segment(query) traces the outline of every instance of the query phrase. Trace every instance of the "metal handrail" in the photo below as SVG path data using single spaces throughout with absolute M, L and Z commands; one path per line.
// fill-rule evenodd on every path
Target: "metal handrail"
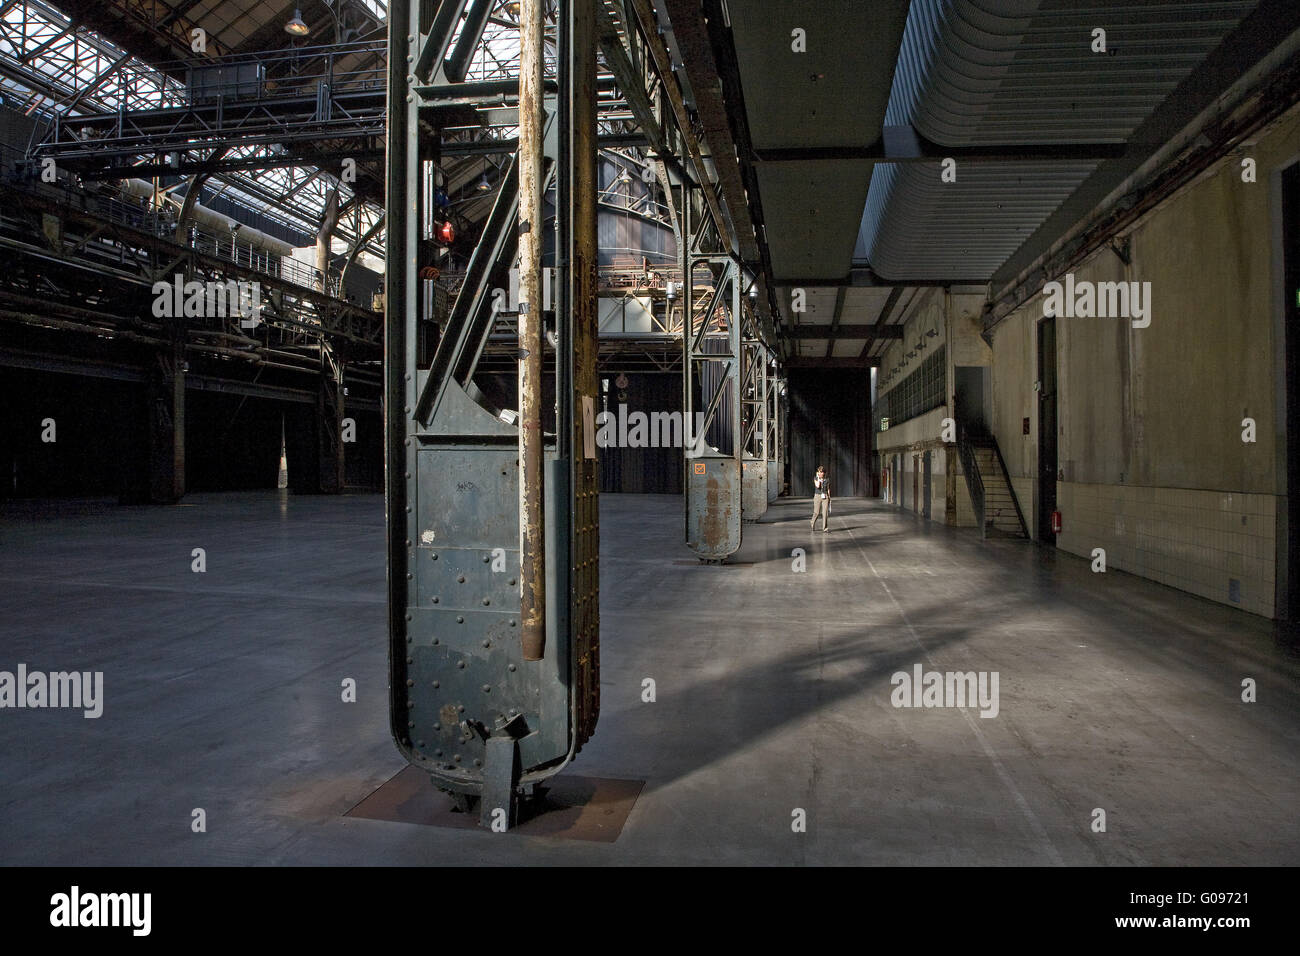
M 996 440 L 990 437 L 989 444 L 995 456 L 1007 489 L 1008 494 L 1016 511 L 1017 517 L 1026 540 L 1030 537 L 1025 519 L 1013 486 L 1012 486 L 1006 464 Z
M 330 273 L 323 289 L 319 269 L 289 257 L 259 251 L 248 243 L 240 243 L 237 236 L 215 234 L 192 225 L 183 236 L 175 234 L 177 225 L 174 212 L 109 196 L 93 196 L 93 215 L 103 220 L 142 231 L 262 274 L 287 281 L 312 291 L 322 291 L 336 298 L 340 298 L 340 274 Z M 84 194 L 71 194 L 84 203 Z M 15 184 L 21 188 L 24 184 L 20 182 Z
M 969 436 L 964 429 L 959 429 L 957 445 L 960 459 L 976 519 L 982 538 L 987 536 L 987 528 L 985 522 L 985 492 L 973 446 Z

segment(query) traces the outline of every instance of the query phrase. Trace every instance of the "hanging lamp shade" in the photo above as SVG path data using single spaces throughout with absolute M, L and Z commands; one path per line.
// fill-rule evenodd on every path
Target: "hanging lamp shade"
M 310 29 L 301 16 L 300 8 L 295 8 L 293 17 L 285 24 L 284 28 L 285 32 L 293 36 L 301 37 L 309 34 Z

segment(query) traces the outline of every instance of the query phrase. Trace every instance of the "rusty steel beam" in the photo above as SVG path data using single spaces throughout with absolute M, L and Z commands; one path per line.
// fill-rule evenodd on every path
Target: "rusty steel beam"
M 628 105 L 656 154 L 661 156 L 668 151 L 667 143 L 643 84 L 603 3 L 597 3 L 596 8 L 599 25 L 599 44 L 607 63 L 626 99 Z
M 785 328 L 783 334 L 794 339 L 812 340 L 839 339 L 902 339 L 902 326 L 881 327 L 874 324 L 842 324 L 834 328 L 830 325 L 815 325 L 810 324 Z
M 650 52 L 699 183 L 706 184 L 702 191 L 725 249 L 729 251 L 735 248 L 734 241 L 715 192 L 710 184 L 711 180 L 680 88 L 674 76 L 670 55 L 659 32 L 657 19 L 649 0 L 633 0 L 634 7 L 647 48 Z M 716 168 L 720 168 L 726 164 L 729 157 L 734 164 L 734 146 L 732 151 L 722 154 L 712 153 Z
M 544 0 L 522 0 L 520 18 L 519 139 L 519 238 L 521 297 L 518 319 L 520 563 L 522 656 L 528 661 L 542 660 L 545 648 L 545 564 L 542 401 L 544 342 L 544 321 L 541 277 L 544 229 L 543 165 L 544 95 Z
M 714 161 L 723 198 L 735 230 L 736 250 L 746 262 L 757 262 L 760 255 L 736 155 L 736 145 L 732 136 L 727 108 L 719 82 L 719 73 L 701 3 L 697 0 L 663 0 L 684 63 L 683 67 L 691 85 L 703 138 Z
M 775 303 L 770 291 L 773 283 L 765 242 L 761 244 L 751 209 L 749 191 L 739 157 L 742 146 L 748 149 L 747 121 L 739 98 L 739 78 L 729 54 L 727 63 L 720 63 L 715 55 L 711 30 L 721 31 L 722 15 L 712 15 L 712 24 L 705 16 L 716 12 L 698 0 L 663 0 L 692 90 L 700 129 L 716 168 L 718 183 L 736 240 L 734 248 L 745 263 L 761 263 L 760 296 L 770 304 L 762 314 L 764 338 L 774 343 L 773 310 Z M 733 112 L 737 128 L 745 142 L 738 143 L 732 131 Z M 729 103 L 728 88 L 735 101 Z M 757 202 L 757 188 L 751 191 Z
M 880 357 L 869 357 L 865 359 L 850 357 L 833 357 L 793 356 L 785 360 L 785 368 L 864 368 L 879 367 Z
M 894 287 L 881 311 L 871 336 L 864 345 L 859 356 L 860 361 L 867 359 L 869 352 L 876 340 L 881 339 L 895 338 L 901 340 L 903 333 L 902 325 L 891 326 L 887 324 L 903 292 L 903 287 Z
M 833 352 L 836 336 L 837 338 L 846 297 L 846 287 L 839 287 L 830 327 L 825 356 L 830 358 Z
M 596 442 L 583 410 L 584 398 L 594 409 L 599 397 L 598 276 L 597 148 L 598 140 L 597 10 L 603 6 L 601 0 L 572 0 L 559 6 L 561 11 L 572 8 L 572 33 L 565 50 L 570 70 L 567 154 L 562 149 L 571 173 L 568 196 L 570 210 L 569 243 L 571 400 L 570 411 L 572 422 L 569 538 L 570 642 L 575 748 L 595 733 L 600 700 L 599 588 L 599 458 L 587 456 L 586 444 Z

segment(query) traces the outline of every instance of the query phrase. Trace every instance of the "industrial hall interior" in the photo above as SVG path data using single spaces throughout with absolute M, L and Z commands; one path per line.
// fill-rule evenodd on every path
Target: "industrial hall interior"
M 602 865 L 1138 867 L 1300 865 L 1300 29 L 1292 0 L 0 0 L 0 864 L 7 866 Z

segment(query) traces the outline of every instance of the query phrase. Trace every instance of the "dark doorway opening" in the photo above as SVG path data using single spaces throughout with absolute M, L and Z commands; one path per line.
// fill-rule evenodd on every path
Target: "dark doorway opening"
M 1056 539 L 1052 526 L 1052 515 L 1056 510 L 1056 488 L 1058 463 L 1057 378 L 1055 317 L 1048 317 L 1038 324 L 1037 356 L 1039 373 L 1039 393 L 1038 464 L 1039 503 L 1037 526 L 1039 542 L 1054 544 Z
M 922 510 L 923 516 L 927 519 L 931 519 L 932 483 L 932 469 L 933 451 L 926 451 L 923 455 L 923 491 Z
M 912 487 L 913 493 L 912 510 L 919 513 L 920 509 L 920 505 L 919 482 L 920 478 L 919 455 L 912 455 Z
M 816 467 L 825 466 L 833 497 L 866 496 L 872 486 L 867 473 L 870 466 L 872 439 L 870 428 L 870 375 L 868 369 L 791 369 L 788 378 L 789 409 L 786 429 L 791 470 L 790 494 L 810 498 Z
M 985 367 L 954 366 L 954 406 L 956 423 L 968 436 L 984 436 L 991 433 L 989 408 L 991 401 L 989 370 Z

